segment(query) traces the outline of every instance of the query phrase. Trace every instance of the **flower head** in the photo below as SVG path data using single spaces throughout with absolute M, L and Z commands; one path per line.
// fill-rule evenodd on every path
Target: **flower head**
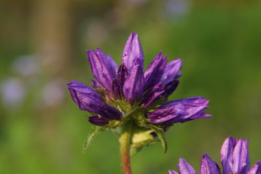
M 234 141 L 232 137 L 228 137 L 223 144 L 221 150 L 221 161 L 223 169 L 223 174 L 261 174 L 261 161 L 256 162 L 252 168 L 250 168 L 250 161 L 248 147 L 248 139 L 244 141 L 242 138 L 239 140 L 235 138 Z M 220 170 L 217 164 L 209 158 L 207 154 L 203 154 L 200 169 L 200 174 L 220 174 Z M 182 174 L 196 174 L 196 173 L 190 164 L 186 162 L 183 158 L 180 158 L 178 167 L 179 169 L 179 173 Z M 171 170 L 170 169 L 169 174 L 179 174 L 176 172 Z
M 142 142 L 133 141 L 135 147 L 146 145 L 155 142 L 153 139 L 153 133 L 158 135 L 165 147 L 164 129 L 166 130 L 175 123 L 180 122 L 182 123 L 188 121 L 212 116 L 204 113 L 209 101 L 201 97 L 197 97 L 168 101 L 168 97 L 175 91 L 179 83 L 178 78 L 183 74 L 178 71 L 182 68 L 182 60 L 177 58 L 167 64 L 167 56 L 163 57 L 161 51 L 144 71 L 144 56 L 140 41 L 137 34 L 131 33 L 124 48 L 122 56 L 122 64 L 118 67 L 114 60 L 99 49 L 86 51 L 94 78 L 92 82 L 93 89 L 86 85 L 80 82 L 74 81 L 68 84 L 68 88 L 74 101 L 78 105 L 81 110 L 89 111 L 93 115 L 87 119 L 91 124 L 102 127 L 101 130 L 110 129 L 115 129 L 130 121 L 135 122 L 136 132 L 138 134 L 150 132 L 150 137 Z

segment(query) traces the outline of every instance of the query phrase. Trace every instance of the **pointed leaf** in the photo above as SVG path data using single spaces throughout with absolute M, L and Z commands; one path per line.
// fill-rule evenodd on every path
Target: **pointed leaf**
M 158 138 L 159 138 L 161 142 L 163 147 L 164 153 L 166 153 L 167 149 L 167 144 L 164 130 L 153 125 L 150 125 L 150 128 L 155 131 L 155 132 L 158 136 Z
M 92 127 L 89 133 L 84 142 L 82 152 L 84 153 L 86 151 L 94 137 L 100 133 L 100 131 L 103 131 L 103 127 L 99 126 L 92 126 Z

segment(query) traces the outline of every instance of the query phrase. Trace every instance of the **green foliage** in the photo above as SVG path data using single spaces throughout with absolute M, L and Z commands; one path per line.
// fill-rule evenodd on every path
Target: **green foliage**
M 99 134 L 99 133 L 104 130 L 101 130 L 104 128 L 97 126 L 92 126 L 92 127 L 89 134 L 88 135 L 85 140 L 84 143 L 82 151 L 84 153 L 90 145 L 95 136 Z
M 150 125 L 151 129 L 153 129 L 157 135 L 161 142 L 164 152 L 165 154 L 167 151 L 167 140 L 166 139 L 164 130 L 160 128 L 153 125 Z

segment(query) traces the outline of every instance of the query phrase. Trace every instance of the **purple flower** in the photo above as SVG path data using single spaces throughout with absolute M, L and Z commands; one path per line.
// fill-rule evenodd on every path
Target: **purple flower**
M 179 83 L 178 78 L 183 74 L 178 71 L 182 68 L 182 60 L 177 58 L 167 64 L 167 56 L 163 56 L 161 51 L 144 71 L 144 56 L 138 34 L 131 33 L 123 50 L 121 65 L 118 67 L 111 57 L 103 52 L 99 49 L 86 51 L 94 78 L 92 82 L 93 89 L 82 83 L 74 81 L 68 84 L 68 88 L 75 103 L 83 110 L 88 111 L 93 115 L 87 119 L 91 124 L 106 128 L 102 129 L 115 128 L 131 121 L 135 122 L 135 127 L 139 129 L 139 133 L 143 130 L 146 134 L 147 139 L 141 140 L 144 142 L 132 141 L 137 143 L 132 146 L 147 145 L 154 142 L 152 135 L 158 135 L 166 151 L 166 145 L 164 132 L 175 123 L 180 122 L 182 123 L 188 121 L 202 118 L 211 117 L 211 115 L 205 114 L 204 110 L 209 107 L 207 105 L 209 101 L 201 97 L 197 97 L 168 101 L 168 97 L 175 91 Z
M 228 137 L 223 144 L 221 150 L 221 161 L 223 168 L 223 174 L 261 174 L 261 161 L 256 162 L 252 168 L 250 170 L 250 161 L 248 147 L 248 139 L 244 141 L 242 138 L 240 140 L 234 139 L 234 141 L 232 137 Z M 220 170 L 217 164 L 208 157 L 206 153 L 202 157 L 201 165 L 199 174 L 220 174 Z M 179 167 L 179 173 L 182 174 L 192 174 L 196 173 L 189 163 L 188 163 L 182 158 L 180 158 L 178 167 Z M 170 169 L 169 174 L 179 174 L 176 172 L 171 170 Z M 184 167 L 180 167 L 181 166 L 186 166 Z

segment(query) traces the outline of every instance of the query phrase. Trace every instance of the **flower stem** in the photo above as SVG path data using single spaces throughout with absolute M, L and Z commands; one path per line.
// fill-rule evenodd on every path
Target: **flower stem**
M 130 145 L 132 125 L 132 121 L 130 121 L 124 126 L 123 131 L 121 135 L 119 140 L 120 144 L 121 159 L 123 174 L 132 174 L 132 172 L 130 162 Z

